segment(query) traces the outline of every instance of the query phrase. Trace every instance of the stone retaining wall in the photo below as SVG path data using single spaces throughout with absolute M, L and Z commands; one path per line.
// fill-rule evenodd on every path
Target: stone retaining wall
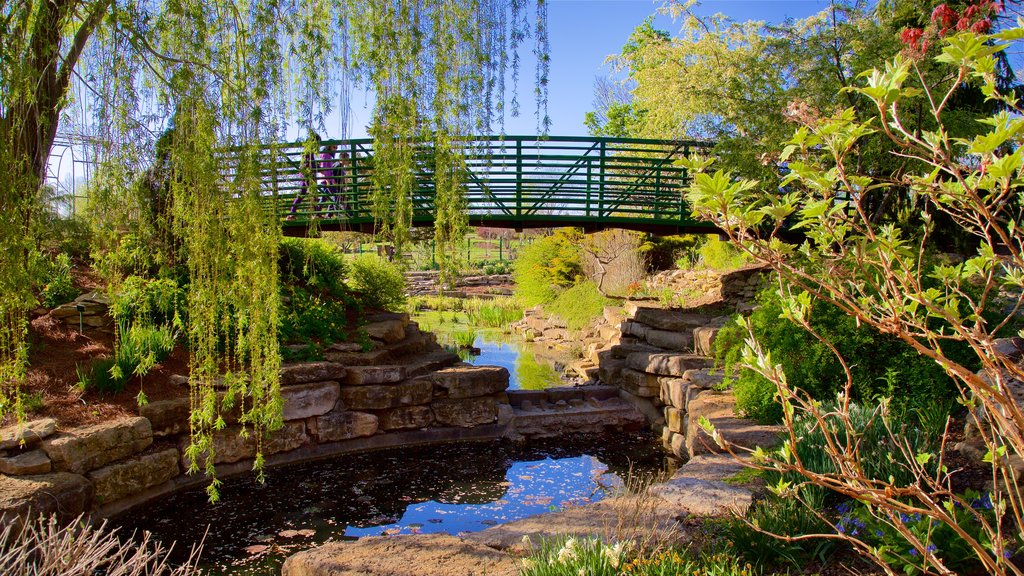
M 511 274 L 493 274 L 491 275 L 480 275 L 466 276 L 458 278 L 453 289 L 443 291 L 444 295 L 456 297 L 466 297 L 470 291 L 474 296 L 495 295 L 512 295 L 514 283 Z M 438 285 L 439 271 L 410 271 L 406 275 L 409 296 L 438 295 Z
M 510 379 L 506 368 L 468 365 L 436 344 L 433 334 L 423 333 L 404 315 L 379 315 L 365 328 L 374 338 L 375 348 L 367 352 L 346 343 L 327 349 L 324 361 L 285 365 L 281 371 L 284 425 L 261 443 L 267 466 L 284 465 L 355 452 L 439 443 L 544 437 L 565 433 L 637 428 L 643 425 L 643 417 L 608 388 L 506 392 Z M 87 511 L 102 517 L 116 514 L 160 496 L 208 482 L 203 474 L 188 475 L 189 397 L 152 402 L 139 408 L 139 416 L 60 431 L 53 420 L 39 420 L 0 431 L 0 519 L 22 517 L 28 513 L 55 513 L 65 521 Z M 227 428 L 214 434 L 212 455 L 219 478 L 250 471 L 256 451 L 255 439 L 242 433 L 238 412 L 224 414 Z

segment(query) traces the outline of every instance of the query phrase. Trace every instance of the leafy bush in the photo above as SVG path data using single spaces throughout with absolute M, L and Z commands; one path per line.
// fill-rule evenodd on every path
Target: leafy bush
M 152 326 L 134 325 L 129 328 L 127 322 L 122 320 L 118 325 L 118 340 L 114 357 L 95 359 L 88 369 L 78 371 L 78 385 L 84 389 L 107 393 L 121 392 L 133 376 L 143 377 L 157 364 L 165 359 L 172 353 L 176 343 L 176 335 L 169 326 Z
M 282 299 L 281 322 L 278 336 L 282 343 L 293 343 L 306 344 L 306 348 L 297 355 L 287 348 L 282 351 L 287 358 L 315 358 L 320 354 L 320 343 L 343 341 L 348 336 L 350 311 L 357 306 L 345 283 L 348 266 L 338 248 L 321 240 L 287 238 L 282 240 L 279 258 L 280 287 Z
M 364 255 L 353 259 L 351 266 L 351 286 L 360 293 L 360 297 L 363 303 L 367 307 L 393 311 L 398 311 L 404 309 L 406 302 L 406 284 L 405 277 L 401 269 L 395 264 L 378 257 L 370 255 Z
M 485 261 L 480 264 L 480 268 L 483 273 L 487 275 L 491 275 L 508 274 L 512 272 L 513 266 L 512 262 L 505 260 L 496 260 L 492 261 Z
M 175 280 L 166 278 L 156 279 L 135 275 L 127 277 L 119 283 L 111 301 L 111 314 L 118 321 L 141 322 L 146 324 L 167 325 L 183 325 L 182 315 L 188 310 L 185 304 L 186 293 Z
M 560 293 L 549 303 L 544 305 L 544 309 L 550 313 L 554 314 L 566 321 L 568 328 L 575 330 L 580 329 L 593 319 L 601 315 L 605 306 L 616 305 L 617 301 L 606 297 L 599 292 L 595 284 L 591 281 L 585 281 L 565 290 Z
M 839 350 L 850 362 L 853 376 L 852 399 L 865 402 L 891 396 L 898 405 L 928 405 L 936 398 L 950 398 L 957 394 L 956 386 L 937 363 L 918 354 L 908 345 L 895 337 L 882 334 L 873 328 L 858 325 L 857 321 L 829 303 L 817 302 L 809 315 L 812 327 Z M 766 288 L 758 294 L 756 308 L 750 318 L 755 336 L 771 353 L 774 360 L 782 364 L 790 386 L 800 389 L 815 399 L 832 399 L 844 388 L 845 376 L 841 364 L 828 347 L 798 325 L 784 318 L 781 299 L 774 289 Z M 720 331 L 715 343 L 717 359 L 724 365 L 727 377 L 731 379 L 737 401 L 737 409 L 744 415 L 760 422 L 773 423 L 780 421 L 782 411 L 775 398 L 776 386 L 752 371 L 740 369 L 746 334 L 744 328 L 736 324 L 729 324 Z M 968 352 L 961 344 L 949 343 L 947 353 L 969 362 Z
M 657 271 L 670 269 L 676 265 L 677 261 L 688 252 L 695 249 L 699 242 L 699 236 L 691 234 L 674 236 L 649 236 L 641 246 L 640 251 L 648 263 L 650 270 Z
M 513 276 L 516 284 L 515 295 L 524 307 L 530 307 L 550 302 L 558 295 L 559 289 L 571 287 L 582 279 L 582 264 L 580 248 L 582 233 L 579 229 L 559 229 L 552 235 L 539 238 L 521 249 L 514 265 Z
M 863 504 L 855 501 L 842 503 L 837 509 L 840 515 L 836 522 L 837 530 L 858 537 L 876 549 L 876 554 L 889 565 L 902 569 L 903 574 L 912 575 L 920 574 L 931 571 L 922 554 L 888 522 L 876 516 Z M 925 547 L 930 552 L 940 557 L 944 565 L 958 574 L 983 573 L 983 567 L 973 550 L 952 526 L 918 514 L 901 514 L 900 521 Z M 983 516 L 990 524 L 997 521 L 990 495 L 970 491 L 960 497 L 970 505 L 950 505 L 949 511 L 957 527 L 976 541 L 983 542 L 988 539 L 976 515 Z M 998 547 L 1005 550 L 1014 550 L 1016 542 L 1004 541 Z M 1006 531 L 1007 538 L 1012 538 L 1012 531 Z
M 734 519 L 727 521 L 725 535 L 733 550 L 740 553 L 758 566 L 765 567 L 788 563 L 798 566 L 811 559 L 822 561 L 835 547 L 834 542 L 826 539 L 812 539 L 788 542 L 767 536 L 762 531 L 784 536 L 793 536 L 829 533 L 832 528 L 796 499 L 770 496 L 760 501 L 750 508 L 743 519 Z M 814 502 L 816 497 L 811 494 L 807 500 Z M 816 501 L 821 502 L 820 496 Z
M 44 307 L 51 308 L 65 303 L 78 296 L 78 291 L 74 284 L 71 274 L 72 264 L 70 257 L 65 253 L 59 253 L 47 267 L 46 281 L 41 292 L 41 297 Z

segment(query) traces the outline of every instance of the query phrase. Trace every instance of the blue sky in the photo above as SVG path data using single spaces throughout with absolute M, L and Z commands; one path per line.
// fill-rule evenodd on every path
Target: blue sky
M 594 77 L 610 73 L 604 64 L 606 57 L 619 51 L 633 29 L 647 17 L 655 13 L 661 3 L 648 0 L 549 0 L 549 31 L 551 61 L 549 111 L 552 122 L 550 133 L 558 135 L 586 135 L 583 117 L 592 107 Z M 816 13 L 829 6 L 825 0 L 802 0 L 781 2 L 750 0 L 720 0 L 703 2 L 696 11 L 702 14 L 722 13 L 736 20 L 761 20 L 778 23 L 788 17 L 799 19 Z M 523 48 L 524 68 L 520 89 L 521 118 L 506 118 L 506 134 L 535 134 L 533 67 L 534 63 L 529 45 Z M 366 126 L 372 114 L 372 100 L 359 92 L 352 97 L 353 117 L 353 137 L 366 137 Z M 657 16 L 655 26 L 674 34 L 680 26 L 666 16 Z M 328 121 L 327 137 L 337 137 L 340 132 L 338 120 Z

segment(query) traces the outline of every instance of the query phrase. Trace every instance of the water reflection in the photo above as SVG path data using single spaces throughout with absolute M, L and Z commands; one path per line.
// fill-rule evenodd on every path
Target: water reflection
M 552 362 L 539 359 L 536 353 L 528 343 L 517 341 L 509 335 L 498 335 L 484 332 L 477 335 L 473 345 L 481 353 L 467 357 L 466 361 L 474 365 L 485 365 L 500 366 L 508 369 L 510 376 L 509 389 L 527 389 L 534 390 L 565 385 Z
M 210 526 L 203 557 L 204 566 L 210 574 L 277 575 L 284 559 L 290 554 L 328 541 L 370 535 L 427 532 L 463 533 L 558 508 L 582 504 L 603 498 L 632 470 L 635 475 L 660 473 L 664 460 L 653 439 L 646 436 L 573 439 L 521 449 L 502 443 L 409 449 L 340 457 L 334 460 L 272 470 L 265 486 L 258 486 L 249 475 L 225 480 L 220 504 L 209 505 L 201 489 L 180 493 L 117 520 L 126 530 L 147 529 L 163 542 L 177 541 L 186 548 L 199 541 Z

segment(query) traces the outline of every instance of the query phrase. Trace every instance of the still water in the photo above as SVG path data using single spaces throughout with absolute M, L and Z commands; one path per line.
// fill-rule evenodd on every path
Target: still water
M 271 470 L 263 487 L 247 475 L 225 479 L 220 503 L 210 506 L 202 489 L 186 491 L 148 505 L 115 521 L 126 530 L 149 530 L 163 543 L 177 541 L 180 555 L 206 535 L 202 564 L 210 574 L 277 576 L 286 556 L 329 541 L 375 535 L 445 532 L 451 534 L 483 530 L 492 525 L 558 509 L 598 501 L 621 487 L 626 476 L 647 477 L 662 473 L 666 461 L 653 438 L 644 435 L 616 437 L 561 438 L 557 443 L 537 443 L 524 448 L 501 442 L 440 447 L 399 449 L 368 454 L 344 456 L 331 460 Z

